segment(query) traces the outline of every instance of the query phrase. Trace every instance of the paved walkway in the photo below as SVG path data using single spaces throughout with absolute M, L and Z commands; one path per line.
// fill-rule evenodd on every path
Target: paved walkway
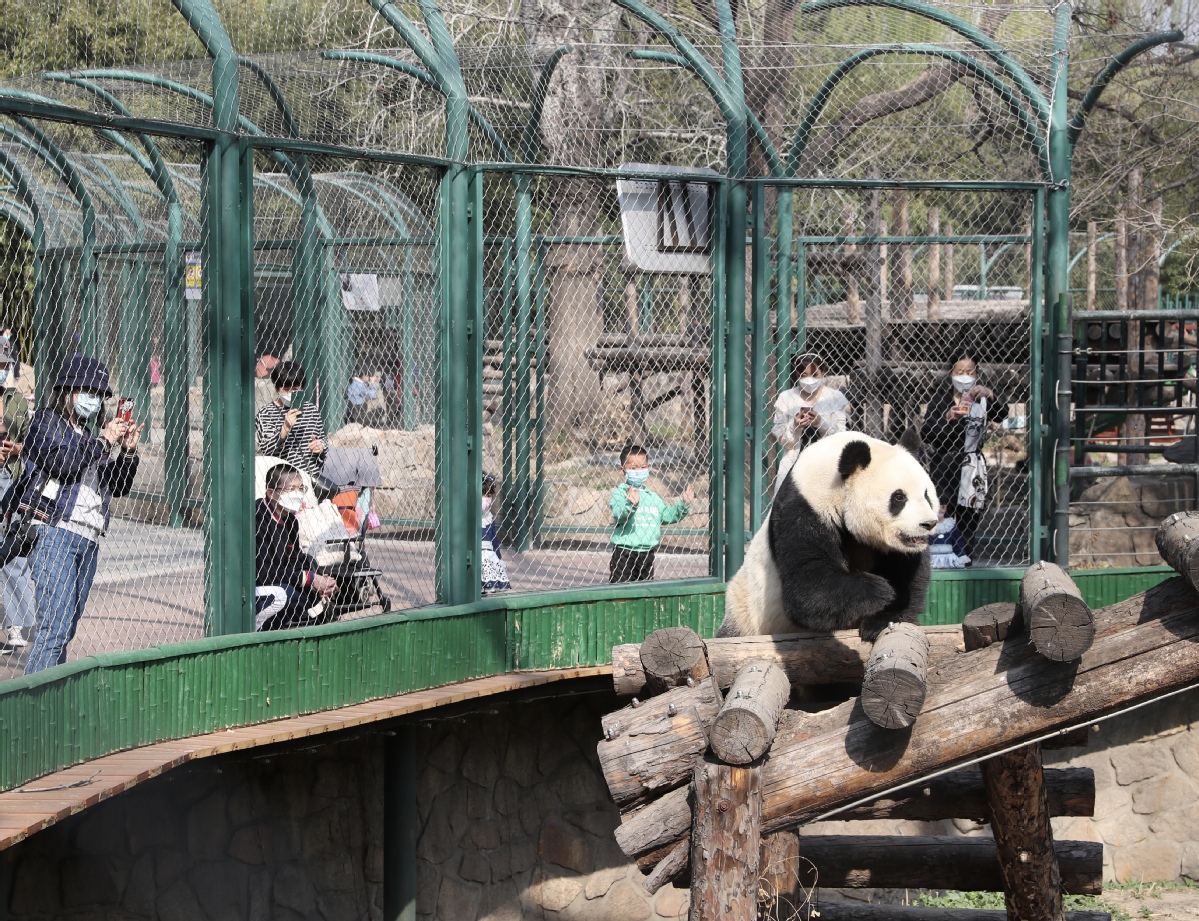
M 204 539 L 203 532 L 116 520 L 101 544 L 97 573 L 84 615 L 68 654 L 70 660 L 98 653 L 135 649 L 204 636 Z M 544 549 L 522 553 L 504 552 L 514 591 L 546 591 L 607 583 L 609 552 L 603 549 L 575 550 Z M 368 540 L 367 549 L 372 564 L 383 571 L 382 584 L 396 610 L 431 604 L 435 598 L 434 544 L 381 537 Z M 707 574 L 707 554 L 671 554 L 659 554 L 656 564 L 657 577 L 664 579 L 701 577 Z M 22 675 L 24 654 L 0 655 L 0 680 Z M 351 616 L 370 616 L 374 610 Z

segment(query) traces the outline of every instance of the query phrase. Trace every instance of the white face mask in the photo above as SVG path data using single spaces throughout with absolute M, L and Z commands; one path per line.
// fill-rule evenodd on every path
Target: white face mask
M 81 393 L 75 396 L 72 403 L 75 413 L 82 419 L 90 419 L 98 413 L 101 407 L 102 403 L 101 397 L 97 394 Z
M 6 367 L 0 370 L 0 386 L 3 386 L 7 382 L 9 375 L 9 371 Z
M 482 510 L 484 514 L 490 511 L 492 504 L 492 497 L 482 497 Z
M 820 388 L 823 383 L 823 378 L 819 377 L 801 377 L 799 380 L 799 385 L 802 392 L 807 393 L 813 393 Z
M 283 406 L 288 407 L 292 405 L 293 392 L 284 392 L 280 391 L 278 395 L 279 399 Z
M 974 387 L 977 381 L 976 376 L 966 375 L 955 375 L 951 378 L 956 391 L 964 393 Z
M 293 490 L 278 495 L 277 499 L 279 506 L 289 512 L 295 513 L 301 510 L 304 504 L 304 492 L 297 490 Z

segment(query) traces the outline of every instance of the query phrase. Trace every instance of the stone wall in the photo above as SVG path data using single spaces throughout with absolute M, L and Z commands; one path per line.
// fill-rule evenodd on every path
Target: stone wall
M 52 918 L 92 921 L 230 919 L 378 919 L 382 904 L 382 743 L 381 728 L 350 738 L 299 741 L 293 750 L 239 753 L 177 769 L 36 835 L 5 853 L 8 918 L 17 921 Z M 611 833 L 619 821 L 595 760 L 601 716 L 621 703 L 607 692 L 480 704 L 478 712 L 431 716 L 417 728 L 418 918 L 446 921 L 653 921 L 686 917 L 687 892 L 667 887 L 651 898 L 642 890 L 640 873 L 616 846 Z M 1057 837 L 1104 841 L 1107 879 L 1199 879 L 1199 692 L 1191 692 L 1099 725 L 1087 749 L 1047 753 L 1047 763 L 1086 765 L 1097 771 L 1097 819 L 1055 819 Z M 985 834 L 987 829 L 969 821 L 935 823 L 819 823 L 804 832 Z

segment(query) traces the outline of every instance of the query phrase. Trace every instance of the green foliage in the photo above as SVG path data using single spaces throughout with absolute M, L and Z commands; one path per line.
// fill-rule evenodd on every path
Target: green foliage
M 1004 893 L 983 891 L 967 892 L 950 890 L 941 895 L 924 894 L 917 904 L 928 907 L 957 908 L 1000 910 L 1005 908 Z M 1108 912 L 1114 921 L 1131 921 L 1131 916 L 1124 910 L 1110 904 L 1095 896 L 1085 895 L 1067 895 L 1062 898 L 1065 911 L 1083 911 Z

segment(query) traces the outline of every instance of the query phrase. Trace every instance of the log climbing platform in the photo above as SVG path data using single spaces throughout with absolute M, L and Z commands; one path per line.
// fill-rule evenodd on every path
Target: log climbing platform
M 624 853 L 638 861 L 650 892 L 668 884 L 691 887 L 689 921 L 755 921 L 759 918 L 945 921 L 1097 919 L 1105 914 L 1063 911 L 1063 894 L 1098 894 L 1102 889 L 1103 847 L 1097 842 L 1053 840 L 1051 816 L 1094 816 L 1094 778 L 1090 769 L 1043 769 L 1042 748 L 1085 745 L 1091 723 L 1199 684 L 1199 513 L 1180 513 L 1161 523 L 1157 543 L 1166 562 L 1182 575 L 1117 604 L 1091 610 L 1065 571 L 1050 563 L 1035 563 L 1023 576 L 1018 603 L 990 604 L 971 613 L 959 629 L 892 624 L 872 646 L 852 632 L 703 640 L 687 628 L 669 628 L 613 650 L 613 686 L 630 704 L 604 718 L 599 763 L 623 818 L 614 835 Z M 816 887 L 1003 890 L 1007 909 L 988 912 L 893 906 L 816 906 Z M 839 820 L 900 819 L 927 821 L 961 818 L 990 823 L 990 837 L 799 835 L 798 826 L 833 817 Z M 859 696 L 833 704 L 816 704 L 818 686 L 853 682 L 861 685 Z

